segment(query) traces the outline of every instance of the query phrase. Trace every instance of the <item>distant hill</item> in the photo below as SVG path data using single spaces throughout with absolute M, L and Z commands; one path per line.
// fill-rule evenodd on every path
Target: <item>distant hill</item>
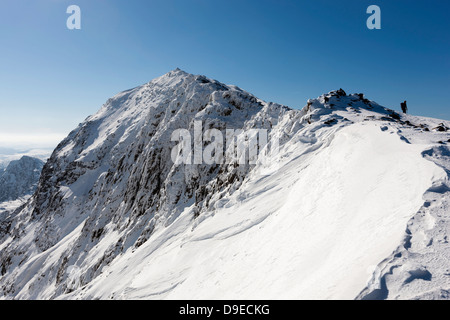
M 44 165 L 43 161 L 39 159 L 26 156 L 24 156 L 19 160 L 11 161 L 6 168 L 0 171 L 0 202 L 16 200 L 24 196 L 31 195 L 34 191 L 39 180 L 40 174 Z

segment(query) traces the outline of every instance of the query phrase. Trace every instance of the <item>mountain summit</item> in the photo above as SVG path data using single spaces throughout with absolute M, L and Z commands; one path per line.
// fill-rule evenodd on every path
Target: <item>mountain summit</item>
M 146 84 L 120 93 L 107 101 L 97 113 L 87 118 L 61 142 L 45 165 L 36 191 L 24 208 L 0 218 L 1 273 L 0 292 L 6 299 L 110 299 L 207 299 L 238 298 L 243 299 L 390 298 L 439 297 L 450 285 L 443 261 L 450 256 L 444 244 L 448 227 L 448 173 L 450 169 L 449 132 L 435 129 L 441 124 L 449 128 L 449 122 L 400 114 L 365 98 L 363 94 L 347 94 L 342 88 L 308 101 L 301 111 L 274 103 L 268 103 L 237 87 L 176 69 Z M 240 162 L 239 154 L 230 161 L 221 161 L 234 146 L 231 140 L 250 148 L 241 155 L 250 159 L 252 150 L 262 153 L 277 146 L 277 152 L 268 153 L 266 161 Z M 259 134 L 256 147 L 252 145 L 252 133 Z

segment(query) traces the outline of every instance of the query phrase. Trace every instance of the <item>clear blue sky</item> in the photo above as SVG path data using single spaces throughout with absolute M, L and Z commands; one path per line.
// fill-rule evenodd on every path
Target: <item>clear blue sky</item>
M 401 101 L 408 100 L 410 113 L 450 120 L 450 104 L 448 98 L 450 90 L 450 1 L 440 0 L 372 0 L 311 0 L 297 1 L 275 0 L 51 0 L 0 0 L 0 145 L 5 143 L 5 133 L 23 137 L 32 136 L 43 143 L 64 136 L 89 115 L 97 111 L 106 100 L 118 92 L 147 82 L 177 67 L 194 74 L 202 74 L 229 84 L 234 84 L 267 101 L 273 101 L 297 108 L 304 106 L 307 100 L 334 89 L 342 88 L 349 92 L 364 92 L 368 98 L 388 107 L 398 109 Z M 366 9 L 371 3 L 381 7 L 382 30 L 366 29 Z M 66 8 L 74 3 L 81 8 L 81 30 L 68 30 Z

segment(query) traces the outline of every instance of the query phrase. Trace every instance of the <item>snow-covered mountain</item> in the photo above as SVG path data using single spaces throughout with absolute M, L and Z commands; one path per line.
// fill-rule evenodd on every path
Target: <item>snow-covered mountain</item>
M 38 183 L 41 171 L 44 165 L 43 161 L 39 159 L 26 156 L 23 156 L 21 159 L 12 161 L 9 164 L 6 168 L 0 171 L 0 202 L 12 201 L 25 196 L 30 195 L 33 193 Z
M 4 168 L 0 168 L 0 233 L 2 228 L 2 221 L 9 215 L 16 210 L 20 210 L 20 207 L 26 203 L 36 189 L 44 163 L 41 159 L 26 156 L 22 156 L 21 159 L 9 161 L 7 166 Z
M 22 150 L 18 150 L 11 148 L 0 148 L 0 171 L 6 168 L 10 162 L 14 160 L 18 160 L 25 156 L 39 159 L 45 162 L 51 154 L 53 150 L 47 148 L 37 149 Z
M 339 299 L 446 298 L 450 289 L 448 235 L 450 228 L 448 204 L 450 162 L 448 122 L 399 114 L 357 94 L 348 95 L 341 89 L 308 101 L 301 111 L 273 103 L 267 103 L 236 87 L 177 69 L 142 86 L 123 92 L 108 100 L 98 113 L 89 117 L 60 143 L 44 167 L 36 192 L 22 209 L 0 218 L 0 294 L 7 299 L 224 299 Z M 268 141 L 278 141 L 279 152 L 268 154 L 268 160 L 242 165 L 237 160 L 215 164 L 176 164 L 173 158 L 178 156 L 173 133 L 179 130 L 195 134 L 199 122 L 203 130 L 218 129 L 226 135 L 227 129 L 242 130 L 241 136 L 252 129 L 268 130 Z M 194 139 L 186 145 L 208 148 L 209 143 Z

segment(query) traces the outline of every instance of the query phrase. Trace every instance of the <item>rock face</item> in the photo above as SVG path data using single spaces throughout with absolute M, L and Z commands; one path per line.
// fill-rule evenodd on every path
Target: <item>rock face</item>
M 436 123 L 418 123 L 418 118 L 402 116 L 367 99 L 361 94 L 348 95 L 341 89 L 309 101 L 302 110 L 293 110 L 278 104 L 265 102 L 238 88 L 201 76 L 192 75 L 177 69 L 142 86 L 123 92 L 108 100 L 96 114 L 89 117 L 59 144 L 43 168 L 36 192 L 23 208 L 0 218 L 0 292 L 4 297 L 21 299 L 38 298 L 162 298 L 191 289 L 201 295 L 203 281 L 214 278 L 207 269 L 218 266 L 207 261 L 223 259 L 229 263 L 240 256 L 238 250 L 215 247 L 219 238 L 233 247 L 246 236 L 283 217 L 286 224 L 275 232 L 290 225 L 294 228 L 297 222 L 289 221 L 297 214 L 284 209 L 298 196 L 290 195 L 290 188 L 299 181 L 310 186 L 304 190 L 306 208 L 319 207 L 321 187 L 313 187 L 317 182 L 307 170 L 327 161 L 323 155 L 344 127 L 363 128 L 366 122 L 378 127 L 376 135 L 389 135 L 388 141 L 404 146 L 414 140 L 398 128 L 423 133 Z M 268 164 L 239 164 L 237 159 L 215 164 L 176 164 L 173 160 L 177 142 L 172 138 L 175 130 L 184 130 L 194 135 L 199 122 L 203 131 L 214 128 L 226 135 L 228 129 L 247 131 L 251 129 L 267 130 L 269 141 L 278 141 L 280 152 L 272 156 Z M 254 246 L 249 245 L 249 257 L 254 257 L 255 276 L 264 269 L 268 277 L 276 277 L 283 271 L 269 263 L 257 268 L 259 262 L 280 259 L 290 265 L 292 261 L 270 256 L 274 253 L 284 254 L 284 248 L 303 241 L 286 240 L 288 235 L 295 238 L 297 231 L 289 229 L 278 237 L 266 233 L 263 241 Z M 394 208 L 411 217 L 417 212 L 417 202 L 428 186 L 414 188 L 415 201 Z M 244 286 L 236 297 L 252 297 L 244 288 L 260 289 L 259 282 L 237 281 Z M 258 258 L 258 244 L 268 242 L 274 247 L 266 256 Z M 431 185 L 432 169 L 423 164 L 423 183 Z M 319 182 L 325 192 L 337 182 L 330 170 L 329 181 Z M 206 148 L 213 140 L 197 141 L 193 138 L 188 145 Z M 397 177 L 396 171 L 383 166 L 377 181 L 390 174 Z M 429 139 L 448 140 L 436 134 L 447 134 L 428 131 Z M 398 188 L 411 181 L 402 173 Z M 189 255 L 192 244 L 205 244 Z M 339 148 L 345 150 L 356 138 L 343 143 Z M 236 267 L 231 267 L 223 272 L 225 280 Z M 358 214 L 356 205 L 343 212 Z M 250 279 L 248 275 L 236 273 L 236 279 Z M 198 253 L 201 263 L 188 261 Z M 209 259 L 206 254 L 212 247 L 217 249 Z M 347 291 L 355 298 L 364 286 L 356 291 Z M 358 137 L 352 130 L 341 136 Z M 417 166 L 426 161 L 418 153 Z M 246 202 L 257 201 L 250 207 L 242 206 Z M 391 244 L 389 253 L 397 247 L 397 242 Z M 149 265 L 156 270 L 144 272 Z M 175 263 L 182 255 L 187 258 Z M 385 243 L 373 243 L 378 248 Z M 214 297 L 226 297 L 225 293 Z
M 45 163 L 39 159 L 26 156 L 23 156 L 21 159 L 10 162 L 8 166 L 2 171 L 0 171 L 0 202 L 11 201 L 32 194 L 36 188 L 38 183 L 41 171 Z

